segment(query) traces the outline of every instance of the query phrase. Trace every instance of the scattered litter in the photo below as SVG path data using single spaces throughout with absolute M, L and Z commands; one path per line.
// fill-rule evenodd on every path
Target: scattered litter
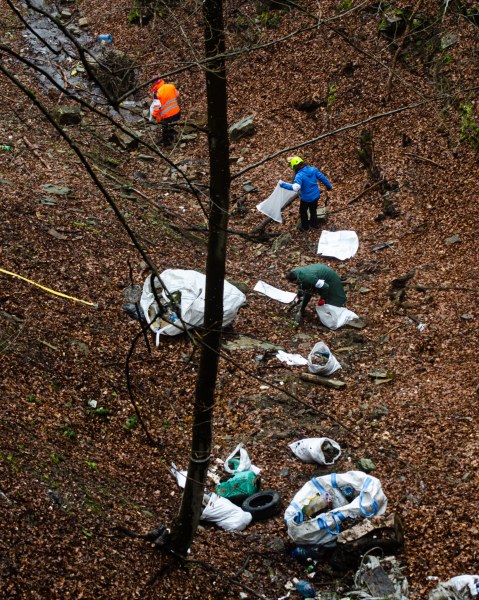
M 91 399 L 89 400 L 88 401 L 88 406 L 89 406 L 94 409 L 97 407 L 97 400 Z
M 289 535 L 296 544 L 329 544 L 336 541 L 348 519 L 369 518 L 376 515 L 384 514 L 387 504 L 387 499 L 383 492 L 381 484 L 377 478 L 358 471 L 351 471 L 341 474 L 335 473 L 311 479 L 296 494 L 286 510 L 284 515 Z
M 297 195 L 297 193 L 280 187 L 278 183 L 270 196 L 256 206 L 257 210 L 261 212 L 273 220 L 279 223 L 283 223 L 281 211 L 287 203 Z
M 342 368 L 340 364 L 324 342 L 317 342 L 309 354 L 307 363 L 309 372 L 315 374 L 326 376 L 332 374 L 336 371 Z
M 97 40 L 101 43 L 99 44 L 107 44 L 112 43 L 112 35 L 110 34 L 101 34 L 97 36 Z
M 357 314 L 344 307 L 339 307 L 328 304 L 316 305 L 316 311 L 321 322 L 325 326 L 330 329 L 335 330 L 359 318 Z
M 366 555 L 356 573 L 354 579 L 354 583 L 355 589 L 350 591 L 348 595 L 340 600 L 346 600 L 352 596 L 365 600 L 375 600 L 383 598 L 390 598 L 396 600 L 407 600 L 408 596 L 408 583 L 406 577 L 402 574 L 400 565 L 395 557 L 391 556 L 380 559 L 376 556 Z
M 290 366 L 302 366 L 308 364 L 308 360 L 299 354 L 290 354 L 280 350 L 276 354 L 276 358 Z
M 341 449 L 338 443 L 330 438 L 323 437 L 321 438 L 307 438 L 288 444 L 294 454 L 302 461 L 308 463 L 317 463 L 323 465 L 332 465 L 341 456 Z
M 461 575 L 451 578 L 446 582 L 442 582 L 428 595 L 428 600 L 467 600 L 479 596 L 479 575 Z
M 296 583 L 296 591 L 304 598 L 316 598 L 317 594 L 315 589 L 309 581 L 301 580 Z
M 296 297 L 296 293 L 292 292 L 284 291 L 274 287 L 260 280 L 258 281 L 253 289 L 256 291 L 282 303 L 287 304 L 293 301 Z
M 343 260 L 349 259 L 355 255 L 359 247 L 359 242 L 358 237 L 355 231 L 346 230 L 338 231 L 328 231 L 322 230 L 317 249 L 317 254 L 328 257 L 334 257 Z
M 425 330 L 426 326 L 424 323 L 419 323 L 417 326 L 417 330 L 418 328 L 419 332 L 423 332 Z

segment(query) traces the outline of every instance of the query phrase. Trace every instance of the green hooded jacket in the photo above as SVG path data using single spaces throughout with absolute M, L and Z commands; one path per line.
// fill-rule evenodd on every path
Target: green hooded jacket
M 297 268 L 291 271 L 297 275 L 298 295 L 304 297 L 303 310 L 315 291 L 317 292 L 325 302 L 325 303 L 340 307 L 344 306 L 346 299 L 346 295 L 339 275 L 332 269 L 326 265 L 321 263 Z M 316 287 L 318 280 L 323 280 L 324 284 L 319 288 Z

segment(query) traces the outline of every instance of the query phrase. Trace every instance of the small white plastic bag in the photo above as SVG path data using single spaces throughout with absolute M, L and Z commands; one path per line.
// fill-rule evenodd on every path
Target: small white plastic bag
M 233 474 L 237 472 L 248 471 L 252 470 L 257 476 L 260 473 L 261 469 L 252 465 L 248 453 L 241 442 L 237 446 L 233 452 L 228 456 L 224 463 L 224 468 L 227 473 Z M 230 465 L 230 462 L 234 462 L 233 459 L 239 459 L 238 465 L 232 468 Z

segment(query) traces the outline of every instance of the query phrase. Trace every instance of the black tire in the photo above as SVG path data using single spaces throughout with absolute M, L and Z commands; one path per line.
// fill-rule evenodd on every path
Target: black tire
M 280 512 L 281 504 L 281 495 L 276 491 L 270 489 L 261 491 L 246 498 L 242 504 L 242 509 L 247 512 L 251 512 L 254 521 L 266 519 L 275 516 Z

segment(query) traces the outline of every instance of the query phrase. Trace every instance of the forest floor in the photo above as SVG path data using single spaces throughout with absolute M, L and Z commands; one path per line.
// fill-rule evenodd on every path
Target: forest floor
M 182 493 L 170 471 L 171 462 L 183 470 L 188 464 L 192 407 L 199 357 L 187 336 L 149 338 L 150 352 L 141 335 L 130 357 L 131 386 L 154 445 L 149 444 L 129 399 L 125 364 L 140 327 L 123 310 L 123 291 L 131 282 L 142 285 L 149 272 L 112 210 L 74 153 L 30 99 L 3 72 L 0 76 L 0 144 L 13 144 L 13 152 L 0 151 L 0 352 L 2 413 L 0 420 L 0 590 L 4 598 L 225 598 L 286 596 L 288 582 L 305 577 L 305 566 L 293 559 L 283 515 L 292 497 L 311 477 L 332 471 L 296 459 L 287 444 L 306 437 L 331 437 L 342 446 L 335 472 L 354 471 L 360 458 L 371 459 L 388 501 L 387 512 L 401 515 L 406 541 L 399 558 L 409 582 L 409 598 L 425 598 L 437 579 L 476 573 L 479 546 L 478 333 L 477 199 L 479 40 L 477 24 L 464 16 L 464 3 L 421 2 L 417 15 L 424 29 L 394 43 L 377 32 L 384 16 L 379 3 L 323 1 L 320 26 L 300 9 L 255 11 L 254 3 L 227 5 L 227 47 L 263 46 L 253 52 L 239 53 L 228 65 L 229 123 L 253 113 L 256 133 L 231 142 L 232 202 L 226 276 L 247 290 L 247 302 L 226 332 L 216 396 L 212 465 L 224 460 L 241 440 L 261 472 L 262 486 L 282 493 L 282 513 L 234 534 L 203 523 L 195 537 L 187 565 L 180 565 L 147 542 L 122 536 L 119 527 L 143 533 L 174 520 Z M 189 130 L 167 153 L 168 163 L 154 152 L 159 132 L 142 117 L 134 126 L 152 147 L 122 148 L 111 139 L 119 114 L 109 121 L 82 108 L 82 123 L 64 127 L 112 197 L 159 271 L 169 268 L 206 269 L 205 216 L 195 197 L 183 189 L 173 163 L 207 195 L 209 166 L 206 134 Z M 95 35 L 111 32 L 114 47 L 136 58 L 138 84 L 186 65 L 204 52 L 194 1 L 181 3 L 143 26 L 128 23 L 132 2 L 82 0 L 58 5 L 65 23 L 86 19 L 86 46 L 96 49 Z M 316 255 L 320 231 L 297 232 L 298 202 L 284 211 L 284 223 L 267 226 L 268 238 L 256 242 L 249 234 L 264 218 L 254 207 L 272 192 L 277 180 L 292 177 L 285 157 L 296 153 L 322 170 L 333 183 L 324 230 L 356 230 L 360 243 L 357 254 L 345 262 Z M 282 277 L 287 269 L 323 261 L 346 280 L 347 306 L 365 320 L 366 328 L 329 330 L 320 325 L 312 303 L 298 328 L 282 304 L 252 291 L 258 280 L 295 292 Z M 237 346 L 240 335 L 306 356 L 317 341 L 325 341 L 341 363 L 345 389 L 334 390 L 300 381 L 305 368 L 258 360 L 265 347 Z M 184 119 L 204 124 L 207 103 L 203 71 L 197 65 L 174 75 Z M 1 63 L 49 109 L 72 102 L 2 49 Z M 4 3 L 0 4 L 2 43 L 39 64 L 23 25 Z M 313 585 L 346 598 L 355 571 L 335 572 L 327 561 L 317 561 Z M 72 93 L 86 86 L 85 77 L 75 58 L 53 67 Z M 358 156 L 365 132 L 372 133 L 374 168 L 369 170 Z M 404 296 L 394 301 L 392 281 L 413 271 Z M 149 85 L 133 95 L 140 114 L 149 107 Z M 368 373 L 379 368 L 395 373 L 392 380 L 379 386 Z M 25 282 L 12 273 L 88 303 L 75 302 Z M 384 212 L 385 198 L 396 207 L 393 216 Z M 386 183 L 355 199 L 379 179 Z M 283 154 L 241 173 L 284 148 Z M 416 3 L 405 2 L 400 5 L 412 14 Z

